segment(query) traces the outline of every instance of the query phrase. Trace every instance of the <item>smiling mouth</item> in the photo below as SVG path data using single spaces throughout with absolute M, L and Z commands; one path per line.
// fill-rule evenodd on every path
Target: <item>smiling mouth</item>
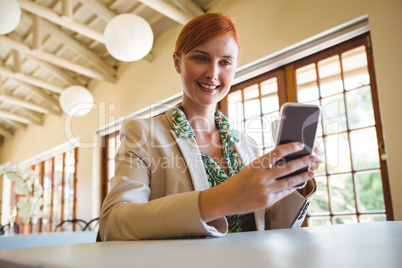
M 214 90 L 220 87 L 219 85 L 210 85 L 198 82 L 196 83 L 202 88 L 210 90 Z

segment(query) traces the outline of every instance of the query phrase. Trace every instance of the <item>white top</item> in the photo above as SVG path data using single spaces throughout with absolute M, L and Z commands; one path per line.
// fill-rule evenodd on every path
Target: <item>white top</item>
M 115 242 L 109 242 L 16 249 L 0 250 L 0 267 L 109 267 L 160 267 L 191 268 L 230 267 L 306 267 L 310 268 L 347 267 L 375 267 L 398 268 L 402 267 L 402 221 L 390 222 L 361 223 L 357 224 L 262 231 L 258 232 L 232 233 L 222 238 L 182 239 Z

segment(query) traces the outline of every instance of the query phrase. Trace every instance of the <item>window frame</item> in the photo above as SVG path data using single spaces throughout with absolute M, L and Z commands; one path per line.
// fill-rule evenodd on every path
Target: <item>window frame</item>
M 376 81 L 375 76 L 370 33 L 367 32 L 313 54 L 286 64 L 273 70 L 268 71 L 255 77 L 232 86 L 229 94 L 234 92 L 262 82 L 263 81 L 276 76 L 278 80 L 278 95 L 280 108 L 286 102 L 297 102 L 296 70 L 301 67 L 335 55 L 337 55 L 354 48 L 364 45 L 366 49 L 368 72 L 369 72 L 371 93 L 373 108 L 377 138 L 380 167 L 379 169 L 381 173 L 383 193 L 384 197 L 385 213 L 387 220 L 394 220 L 394 216 L 389 183 L 386 160 L 380 158 L 385 152 L 383 133 Z M 218 106 L 225 115 L 228 116 L 228 95 L 219 104 Z M 356 212 L 349 215 L 355 215 L 359 219 L 359 215 L 368 215 L 373 213 L 359 213 L 357 208 L 358 204 L 355 201 Z M 340 216 L 344 214 L 330 214 L 325 216 L 330 216 L 332 224 L 333 217 Z M 302 226 L 307 226 L 307 221 L 310 216 L 308 214 Z M 350 172 L 353 176 L 356 172 L 352 169 Z M 355 199 L 357 198 L 355 186 L 354 188 Z M 329 189 L 329 185 L 327 185 L 329 198 L 330 198 Z M 283 76 L 285 82 L 281 82 Z M 325 176 L 329 176 L 328 172 Z M 259 99 L 261 100 L 261 93 Z
M 75 170 L 73 179 L 74 185 L 73 208 L 72 217 L 75 218 L 77 217 L 77 184 L 78 178 L 77 174 L 78 156 L 78 148 L 72 148 L 62 153 L 58 153 L 58 154 L 44 160 L 43 159 L 35 164 L 30 164 L 29 169 L 35 170 L 38 174 L 38 179 L 41 185 L 44 186 L 45 168 L 46 162 L 51 161 L 51 171 L 50 178 L 52 182 L 51 201 L 50 206 L 50 210 L 48 227 L 49 229 L 45 232 L 54 232 L 54 228 L 61 222 L 63 221 L 64 215 L 64 198 L 65 176 L 65 161 L 67 153 L 73 151 L 75 161 L 74 164 L 74 170 Z M 62 177 L 61 184 L 62 188 L 61 193 L 62 193 L 61 200 L 61 215 L 60 222 L 53 222 L 53 216 L 54 208 L 53 210 L 54 188 L 54 180 L 55 166 L 55 159 L 58 157 L 62 157 Z M 40 233 L 45 231 L 42 221 L 43 218 L 38 219 L 38 223 L 34 226 L 31 224 L 26 225 L 22 223 L 21 218 L 17 215 L 16 222 L 20 227 L 19 229 L 21 234 L 25 234 L 29 233 L 40 232 Z M 23 196 L 16 195 L 13 191 L 15 182 L 12 182 L 11 184 L 10 207 L 16 206 L 18 199 Z M 76 224 L 73 225 L 73 231 L 77 230 L 76 229 Z M 32 196 L 33 193 L 25 196 Z M 45 204 L 41 208 L 43 211 Z M 64 230 L 61 227 L 60 231 Z M 43 193 L 42 197 L 45 195 Z

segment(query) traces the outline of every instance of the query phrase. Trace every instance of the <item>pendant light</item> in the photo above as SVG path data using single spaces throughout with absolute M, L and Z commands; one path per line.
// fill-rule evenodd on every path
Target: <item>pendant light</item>
M 18 25 L 20 21 L 21 17 L 21 9 L 17 1 L 15 0 L 0 0 L 0 35 L 6 34 L 12 32 Z
M 59 101 L 61 108 L 66 114 L 73 116 L 83 116 L 90 112 L 92 109 L 94 102 L 92 94 L 85 87 L 79 86 L 71 86 L 62 91 L 60 96 Z
M 105 46 L 109 53 L 115 58 L 121 61 L 128 62 L 139 60 L 149 53 L 153 45 L 154 38 L 152 28 L 146 20 L 139 16 L 132 14 L 121 14 L 109 21 L 104 30 Z

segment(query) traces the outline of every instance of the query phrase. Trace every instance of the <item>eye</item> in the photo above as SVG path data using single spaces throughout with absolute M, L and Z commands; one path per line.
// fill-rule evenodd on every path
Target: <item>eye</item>
M 224 60 L 220 62 L 222 63 L 221 64 L 225 66 L 229 66 L 233 64 L 229 61 L 225 60 Z
M 197 55 L 193 57 L 196 61 L 203 62 L 207 62 L 209 59 L 205 56 L 204 56 Z

